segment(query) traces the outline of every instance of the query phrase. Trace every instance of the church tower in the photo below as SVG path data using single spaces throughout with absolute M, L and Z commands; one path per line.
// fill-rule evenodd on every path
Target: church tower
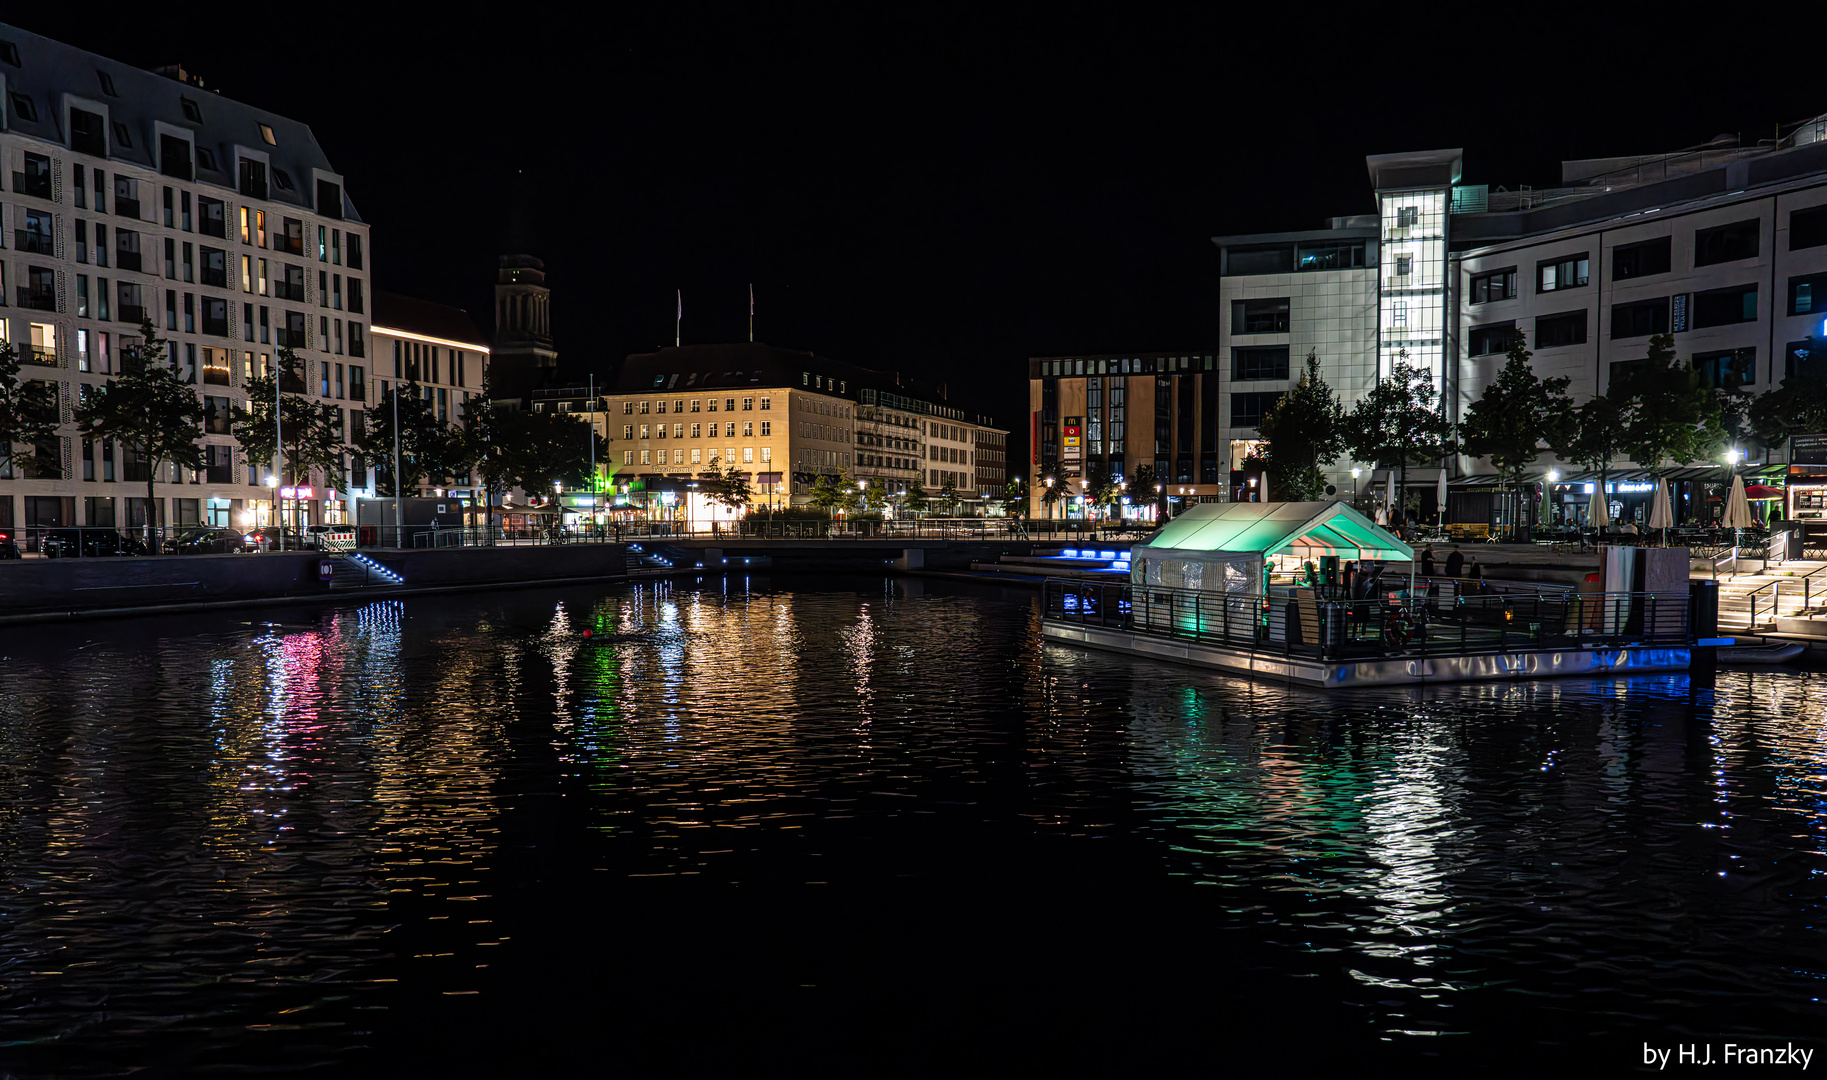
M 551 385 L 555 376 L 557 359 L 550 328 L 550 296 L 542 260 L 529 254 L 501 255 L 495 291 L 495 337 L 490 360 L 492 396 L 497 400 L 525 402 L 535 389 Z

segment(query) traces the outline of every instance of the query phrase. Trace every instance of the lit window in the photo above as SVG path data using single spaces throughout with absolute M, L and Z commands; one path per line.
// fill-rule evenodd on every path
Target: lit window
M 684 464 L 684 449 L 675 449 L 673 452 L 673 463 L 676 465 Z
M 650 458 L 651 452 L 645 449 L 640 452 L 640 463 L 643 465 L 647 465 L 651 464 Z
M 265 123 L 259 123 L 258 127 L 261 135 L 264 142 L 270 145 L 276 146 L 277 142 L 274 132 L 271 126 Z
M 754 459 L 754 449 L 751 447 L 744 447 L 742 450 L 742 461 L 745 463 L 753 463 Z
M 767 463 L 771 462 L 771 447 L 761 447 L 761 460 L 763 463 Z
M 697 448 L 693 448 L 691 451 L 691 463 L 695 465 L 701 464 L 701 450 Z
M 634 462 L 634 450 L 624 450 L 624 465 L 632 465 Z

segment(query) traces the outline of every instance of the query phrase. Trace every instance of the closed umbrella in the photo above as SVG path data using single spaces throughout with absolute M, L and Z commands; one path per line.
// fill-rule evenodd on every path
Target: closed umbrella
M 1610 524 L 1608 504 L 1608 498 L 1603 488 L 1603 484 L 1595 482 L 1588 509 L 1589 524 L 1596 529 L 1603 530 L 1609 528 Z
M 1748 528 L 1753 525 L 1753 521 L 1747 495 L 1747 489 L 1742 477 L 1734 477 L 1727 499 L 1721 524 L 1725 527 L 1736 529 Z
M 1437 484 L 1437 497 L 1438 525 L 1443 526 L 1448 493 L 1448 483 L 1446 469 L 1442 467 Z
M 1673 525 L 1673 517 L 1669 494 L 1665 480 L 1658 479 L 1652 502 L 1648 524 L 1649 528 L 1662 530 L 1664 541 L 1667 528 Z

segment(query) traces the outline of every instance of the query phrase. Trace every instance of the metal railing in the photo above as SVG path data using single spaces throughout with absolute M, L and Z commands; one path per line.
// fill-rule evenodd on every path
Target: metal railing
M 1403 600 L 1388 595 L 1356 600 L 1327 597 L 1328 589 L 1273 592 L 1269 594 L 1201 592 L 1130 584 L 1051 580 L 1043 584 L 1044 618 L 1055 622 L 1112 628 L 1138 634 L 1282 655 L 1324 659 L 1364 659 L 1391 656 L 1465 655 L 1563 648 L 1609 648 L 1640 645 L 1680 646 L 1689 643 L 1687 594 L 1625 593 L 1501 594 Z

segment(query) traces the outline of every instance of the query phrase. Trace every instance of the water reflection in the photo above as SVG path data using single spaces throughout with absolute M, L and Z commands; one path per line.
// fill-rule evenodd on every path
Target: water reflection
M 1677 678 L 1484 685 L 1331 696 L 1037 644 L 1033 598 L 893 580 L 803 589 L 735 576 L 694 587 L 664 583 L 289 610 L 271 623 L 213 618 L 108 629 L 60 628 L 2 640 L 9 688 L 0 705 L 0 994 L 16 1036 L 6 1062 L 82 1075 L 154 1057 L 178 1068 L 344 1066 L 429 1022 L 461 1023 L 539 992 L 551 974 L 527 940 L 617 919 L 643 888 L 658 907 L 743 898 L 691 932 L 707 934 L 734 912 L 765 910 L 778 922 L 841 894 L 867 912 L 915 895 L 926 905 L 801 942 L 800 952 L 839 954 L 916 933 L 935 908 L 986 912 L 1034 882 L 1097 880 L 1095 903 L 1046 885 L 1049 906 L 1088 905 L 1049 951 L 1128 956 L 1138 917 L 1183 901 L 1218 938 L 1175 960 L 1294 1011 L 1315 1005 L 1297 979 L 1335 975 L 1327 994 L 1363 1024 L 1338 1038 L 1437 1046 L 1537 1033 L 1603 1038 L 1627 1031 L 1785 1032 L 1819 1023 L 1823 951 L 1817 930 L 1827 852 L 1827 681 L 1812 673 L 1723 674 L 1711 691 Z M 943 957 L 957 983 L 997 985 L 1008 973 L 966 950 Z M 901 976 L 863 965 L 834 983 L 864 1000 Z M 598 958 L 606 980 L 655 974 L 612 950 Z M 1246 974 L 1234 943 L 1273 950 Z

